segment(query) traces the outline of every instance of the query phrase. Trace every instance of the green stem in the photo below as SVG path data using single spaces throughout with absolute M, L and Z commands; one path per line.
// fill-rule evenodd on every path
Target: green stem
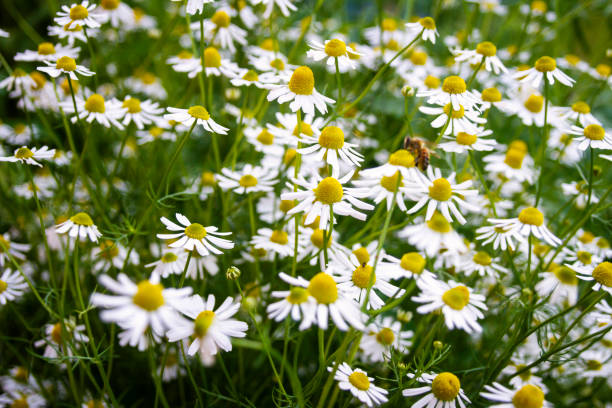
M 544 163 L 545 155 L 548 139 L 548 126 L 547 126 L 549 99 L 549 84 L 547 80 L 544 80 L 544 93 L 545 101 L 544 114 L 544 118 L 543 135 L 539 155 L 540 174 L 539 177 L 537 190 L 535 203 L 535 207 L 538 206 L 541 195 L 543 183 Z
M 180 350 L 183 358 L 188 376 L 196 393 L 197 401 L 197 405 L 201 407 L 203 406 L 202 400 L 199 388 L 192 373 L 189 361 L 185 352 L 183 342 L 179 341 Z
M 170 161 L 165 170 L 164 175 L 158 187 L 157 196 L 159 197 L 163 188 L 165 184 L 168 179 L 174 165 L 183 148 L 190 136 L 193 130 L 197 123 L 195 120 L 194 122 L 189 130 L 183 137 L 179 142 L 179 144 L 176 149 Z
M 469 79 L 466 85 L 467 89 L 470 89 L 470 86 L 471 84 L 482 67 L 484 63 L 485 59 L 485 58 L 483 55 L 480 62 L 478 65 L 475 69 L 473 73 Z

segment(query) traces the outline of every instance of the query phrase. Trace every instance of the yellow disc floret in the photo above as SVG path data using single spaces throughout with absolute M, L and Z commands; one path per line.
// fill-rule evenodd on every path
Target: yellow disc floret
M 341 128 L 334 126 L 327 126 L 322 130 L 318 140 L 319 145 L 324 148 L 328 149 L 332 149 L 336 150 L 342 148 L 344 144 L 344 134 Z
M 38 45 L 38 54 L 41 55 L 50 55 L 55 54 L 55 49 L 53 44 L 49 42 L 43 42 Z
M 399 170 L 392 176 L 382 176 L 380 183 L 383 188 L 392 193 L 397 192 L 398 188 L 403 186 L 401 174 Z
M 71 20 L 82 20 L 88 17 L 88 12 L 87 8 L 81 5 L 76 5 L 71 8 L 69 12 L 69 16 Z
M 140 282 L 137 286 L 137 291 L 132 300 L 134 304 L 148 311 L 155 311 L 165 303 L 162 292 L 164 287 L 160 284 L 154 284 L 147 280 Z
M 288 242 L 288 236 L 287 232 L 280 230 L 274 230 L 271 235 L 270 237 L 270 241 L 281 245 L 286 245 Z
M 34 154 L 29 148 L 25 147 L 18 148 L 14 156 L 18 159 L 30 159 L 35 156 L 34 155 Z
M 247 188 L 256 186 L 258 183 L 258 181 L 256 177 L 252 175 L 248 174 L 243 176 L 239 179 L 239 183 L 241 187 Z
M 437 212 L 435 212 L 431 219 L 427 223 L 428 228 L 439 233 L 447 233 L 451 231 L 451 227 L 449 222 L 444 216 Z
M 343 196 L 343 189 L 341 183 L 333 177 L 327 177 L 320 182 L 314 190 L 314 193 L 317 200 L 324 204 L 328 205 L 336 203 L 341 201 Z
M 556 61 L 552 58 L 548 56 L 544 56 L 540 58 L 535 62 L 535 69 L 540 72 L 550 72 L 555 70 L 556 68 Z
M 333 57 L 339 57 L 347 54 L 346 44 L 341 40 L 337 39 L 333 39 L 326 42 L 325 47 L 325 52 L 328 56 Z
M 351 252 L 357 259 L 360 265 L 364 265 L 368 263 L 370 259 L 370 255 L 367 249 L 363 247 L 361 247 Z
M 83 212 L 80 212 L 70 217 L 70 221 L 77 225 L 86 226 L 91 226 L 94 224 L 92 219 L 91 218 L 88 214 Z
M 349 375 L 349 382 L 356 388 L 361 391 L 365 391 L 369 389 L 370 385 L 369 379 L 368 378 L 364 373 L 357 371 L 356 371 Z
M 496 55 L 497 48 L 496 47 L 493 43 L 488 41 L 484 41 L 484 42 L 479 43 L 476 48 L 477 53 L 486 57 L 491 57 Z
M 501 101 L 502 96 L 500 92 L 497 88 L 493 87 L 489 88 L 487 88 L 482 91 L 481 97 L 484 102 L 497 102 Z
M 515 408 L 539 408 L 543 407 L 544 399 L 544 394 L 542 390 L 537 386 L 530 384 L 526 384 L 513 395 L 512 402 Z
M 484 266 L 487 266 L 491 264 L 492 260 L 492 259 L 489 254 L 483 251 L 479 251 L 474 255 L 473 260 L 476 264 Z
M 453 374 L 449 372 L 442 372 L 436 376 L 433 380 L 431 385 L 433 394 L 438 400 L 443 401 L 452 401 L 456 398 L 460 391 L 460 382 L 458 378 Z
M 288 86 L 290 91 L 298 95 L 311 95 L 314 88 L 314 76 L 312 71 L 309 67 L 305 66 L 299 66 L 293 73 L 290 79 Z
M 372 284 L 374 284 L 376 280 L 375 274 L 373 277 L 372 275 L 373 269 L 370 265 L 363 265 L 357 267 L 353 272 L 352 277 L 352 281 L 354 285 L 362 289 L 367 289 L 370 285 L 370 279 L 372 279 Z
M 430 30 L 434 30 L 436 29 L 436 25 L 434 19 L 430 17 L 424 17 L 420 19 L 419 22 L 423 28 Z
M 437 89 L 440 85 L 440 79 L 434 76 L 430 75 L 429 75 L 424 79 L 424 84 L 427 88 L 432 89 Z
M 570 268 L 566 266 L 560 266 L 552 270 L 555 276 L 561 283 L 568 285 L 576 286 L 578 282 L 575 271 Z
M 456 287 L 455 287 L 448 290 L 443 293 L 442 298 L 443 302 L 450 307 L 455 310 L 461 310 L 469 303 L 470 295 L 468 288 L 465 286 L 461 285 Z
M 211 17 L 211 21 L 218 27 L 229 27 L 231 21 L 231 17 L 228 14 L 228 13 L 222 10 L 219 10 L 215 12 L 215 14 Z
M 381 344 L 385 346 L 389 346 L 392 345 L 395 339 L 395 336 L 393 332 L 390 328 L 386 327 L 385 327 L 379 331 L 376 335 L 376 340 Z
M 289 294 L 286 298 L 287 301 L 292 304 L 299 304 L 303 303 L 307 301 L 309 296 L 307 289 L 300 287 L 292 287 Z
M 457 76 L 449 76 L 444 79 L 442 86 L 442 90 L 447 93 L 452 94 L 460 94 L 466 91 L 467 87 L 465 81 L 461 78 Z
M 194 335 L 200 338 L 204 337 L 212 324 L 214 320 L 215 314 L 213 311 L 206 310 L 199 313 L 194 322 Z
M 463 106 L 459 104 L 459 108 L 458 110 L 454 109 L 450 103 L 448 103 L 443 107 L 444 113 L 448 116 L 450 113 L 451 118 L 455 119 L 459 119 L 464 117 L 465 111 Z
M 474 144 L 477 140 L 477 135 L 467 134 L 469 133 L 463 132 L 459 132 L 456 137 L 456 143 L 460 145 L 470 146 Z
M 606 261 L 601 263 L 596 267 L 594 269 L 592 273 L 593 278 L 600 284 L 608 288 L 612 287 L 612 263 Z
M 203 108 L 205 107 L 198 105 L 196 105 L 189 108 L 187 113 L 194 118 L 199 119 L 206 121 L 210 119 L 210 115 L 206 108 Z
M 400 264 L 401 268 L 410 272 L 414 274 L 421 274 L 425 268 L 426 262 L 425 258 L 417 252 L 410 252 L 404 254 L 401 258 Z
M 8 285 L 6 281 L 0 280 L 0 294 L 4 292 L 8 287 Z M 0 250 L 1 252 L 1 248 Z
M 525 108 L 529 111 L 533 113 L 537 113 L 541 112 L 542 109 L 544 104 L 544 100 L 543 96 L 539 95 L 531 94 L 527 99 L 524 104 Z
M 408 168 L 414 167 L 415 163 L 414 156 L 408 151 L 404 149 L 400 149 L 395 152 L 391 154 L 389 158 L 388 163 L 392 165 L 401 166 Z
M 593 140 L 603 140 L 605 136 L 605 131 L 602 126 L 601 126 L 597 124 L 590 124 L 584 128 L 583 133 L 586 138 Z
M 264 128 L 259 134 L 256 139 L 262 144 L 265 145 L 272 145 L 274 141 L 274 135 Z
M 433 181 L 433 185 L 429 187 L 429 196 L 433 199 L 437 201 L 446 201 L 450 199 L 452 195 L 452 190 L 450 182 L 444 178 L 440 178 Z
M 76 69 L 76 62 L 74 59 L 67 56 L 64 56 L 57 59 L 56 64 L 56 68 L 68 72 L 77 70 Z
M 103 96 L 99 94 L 93 94 L 89 96 L 85 103 L 85 109 L 90 112 L 97 113 L 105 113 L 105 102 Z
M 580 114 L 587 114 L 591 111 L 590 107 L 586 102 L 582 101 L 578 101 L 571 105 L 572 110 Z
M 544 223 L 544 219 L 543 215 L 537 208 L 533 207 L 529 207 L 522 210 L 519 214 L 518 218 L 521 223 L 529 225 L 540 226 Z
M 205 67 L 210 68 L 217 68 L 221 66 L 221 57 L 218 51 L 215 47 L 207 47 L 204 51 L 204 63 Z
M 192 224 L 185 228 L 185 235 L 189 238 L 199 240 L 203 239 L 207 234 L 205 227 L 198 223 L 192 223 Z
M 103 8 L 107 10 L 114 10 L 118 8 L 120 3 L 120 0 L 101 0 L 100 5 Z
M 122 107 L 127 108 L 128 112 L 132 114 L 141 112 L 140 100 L 136 98 L 130 98 L 124 101 Z
M 335 302 L 338 297 L 338 289 L 335 281 L 328 273 L 320 272 L 311 279 L 308 286 L 308 292 L 321 304 L 330 304 Z

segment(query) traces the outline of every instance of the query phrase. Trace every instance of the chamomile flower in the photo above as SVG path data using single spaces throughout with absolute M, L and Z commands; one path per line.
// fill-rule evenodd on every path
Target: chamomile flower
M 56 358 L 66 356 L 73 356 L 75 349 L 81 348 L 83 344 L 89 342 L 89 338 L 84 334 L 85 325 L 77 325 L 75 317 L 69 317 L 62 322 L 58 322 L 54 324 L 47 324 L 44 326 L 45 338 L 34 342 L 34 347 L 45 347 L 43 355 L 49 358 Z
M 201 13 L 202 13 L 204 5 L 204 4 L 211 3 L 215 0 L 188 0 L 187 3 L 186 8 L 186 12 L 191 15 L 195 15 Z M 171 0 L 174 1 L 179 1 L 183 2 L 183 0 Z
M 484 226 L 477 229 L 476 230 L 477 235 L 476 240 L 483 240 L 481 245 L 485 246 L 493 241 L 493 249 L 501 248 L 504 252 L 508 248 L 515 250 L 516 246 L 515 241 L 523 242 L 524 238 L 517 229 L 514 229 L 508 226 L 504 227 L 496 226 Z
M 231 337 L 240 338 L 245 337 L 248 327 L 246 323 L 232 318 L 238 311 L 241 303 L 234 303 L 232 297 L 227 297 L 223 303 L 215 310 L 215 296 L 210 294 L 205 302 L 201 296 L 196 295 L 180 300 L 176 306 L 179 311 L 190 319 L 177 319 L 167 333 L 169 341 L 176 342 L 192 336 L 193 340 L 186 353 L 192 356 L 199 352 L 203 361 L 209 360 L 218 353 L 219 349 L 226 351 L 232 351 Z
M 143 339 L 147 338 L 147 332 L 150 328 L 152 333 L 158 337 L 152 337 L 156 340 L 164 335 L 168 329 L 175 326 L 178 316 L 175 308 L 181 300 L 190 295 L 192 291 L 190 287 L 175 289 L 171 288 L 167 289 L 159 282 L 159 275 L 153 273 L 149 279 L 143 280 L 136 284 L 131 281 L 125 274 L 120 273 L 116 280 L 106 275 L 101 275 L 99 279 L 100 284 L 115 294 L 109 295 L 98 293 L 92 294 L 90 302 L 95 306 L 106 309 L 99 314 L 102 321 L 118 323 L 124 330 L 122 339 L 130 345 L 144 348 L 148 343 L 143 344 Z
M 43 147 L 39 149 L 35 147 L 31 149 L 25 146 L 22 146 L 14 151 L 13 156 L 0 157 L 0 161 L 11 162 L 18 162 L 31 165 L 42 167 L 42 165 L 36 160 L 52 160 L 55 154 L 55 149 L 51 149 L 49 150 L 47 146 L 43 146 Z
M 410 298 L 415 302 L 424 304 L 416 309 L 418 313 L 426 314 L 441 309 L 447 327 L 451 330 L 457 328 L 465 331 L 468 333 L 481 332 L 483 328 L 477 323 L 478 319 L 484 318 L 483 310 L 488 310 L 484 302 L 485 296 L 474 293 L 472 289 L 459 283 L 452 281 L 446 282 L 430 279 L 419 279 L 417 284 L 421 291 L 420 295 Z
M 412 180 L 416 178 L 415 158 L 408 150 L 400 149 L 388 155 L 388 161 L 382 165 L 375 167 L 361 170 L 359 174 L 364 177 L 377 177 L 381 175 L 385 177 L 395 177 L 395 174 L 399 171 L 404 179 Z
M 17 53 L 14 58 L 15 61 L 52 61 L 62 56 L 66 56 L 72 58 L 77 58 L 80 51 L 80 47 L 65 46 L 61 44 L 55 44 L 48 42 L 41 42 L 38 46 L 36 51 L 30 50 L 25 50 L 27 51 Z
M 453 252 L 460 252 L 465 250 L 465 245 L 462 239 L 443 215 L 436 211 L 428 221 L 423 220 L 420 222 L 416 221 L 415 225 L 411 225 L 407 226 L 398 232 L 397 237 L 406 239 L 410 244 L 415 246 L 416 248 L 425 252 L 427 256 L 431 257 L 437 253 L 442 249 Z
M 592 289 L 598 291 L 602 289 L 612 295 L 612 262 L 604 261 L 595 266 L 594 264 L 587 266 L 574 266 L 566 265 L 577 272 L 577 278 L 587 281 L 595 281 Z
M 160 124 L 162 121 L 161 114 L 165 111 L 159 107 L 158 103 L 147 100 L 142 100 L 128 96 L 125 97 L 121 106 L 125 115 L 123 118 L 122 124 L 126 126 L 132 122 L 136 125 L 138 129 L 143 129 L 145 125 L 154 124 Z
M 283 142 L 282 137 L 278 137 L 274 134 L 264 127 L 258 126 L 253 127 L 249 126 L 244 129 L 244 134 L 248 142 L 254 147 L 256 151 L 264 153 L 265 155 L 282 156 L 285 150 L 282 144 Z
M 378 317 L 375 321 L 367 326 L 360 342 L 360 348 L 364 356 L 368 361 L 375 362 L 383 362 L 390 354 L 390 349 L 394 349 L 402 353 L 406 351 L 410 344 L 414 332 L 402 330 L 402 323 L 388 316 L 382 318 Z
M 232 23 L 232 18 L 237 15 L 235 10 L 229 7 L 225 7 L 218 10 L 211 16 L 209 20 L 205 20 L 203 25 L 205 38 L 214 38 L 216 43 L 220 44 L 221 48 L 228 49 L 231 54 L 235 53 L 236 49 L 234 42 L 236 42 L 243 46 L 247 45 L 246 31 L 238 26 Z M 199 32 L 200 26 L 199 22 L 193 23 L 191 27 L 195 31 L 198 38 L 201 33 Z
M 413 278 L 416 280 L 427 277 L 431 278 L 435 278 L 435 275 L 429 271 L 425 269 L 426 264 L 426 260 L 419 252 L 406 252 L 399 259 L 386 253 L 385 258 L 386 262 L 384 264 L 395 267 L 395 275 L 406 278 Z
M 84 120 L 88 123 L 92 123 L 95 121 L 107 128 L 115 127 L 123 131 L 124 127 L 119 121 L 124 112 L 121 102 L 114 99 L 107 100 L 100 94 L 95 93 L 90 95 L 87 99 L 83 99 L 80 95 L 76 95 L 76 113 L 73 101 L 67 101 L 60 104 L 64 111 L 73 115 L 71 121 L 76 124 L 79 119 Z
M 261 81 L 259 75 L 256 71 L 249 69 L 241 69 L 235 73 L 235 77 L 230 80 L 231 84 L 237 87 L 244 86 L 249 86 L 253 85 L 261 89 L 265 89 L 269 87 L 269 85 Z
M 8 301 L 12 301 L 22 296 L 28 286 L 21 274 L 16 271 L 14 272 L 7 268 L 5 268 L 0 278 L 0 304 L 5 305 Z
M 432 373 L 422 373 L 416 380 L 420 383 L 425 385 L 416 388 L 404 389 L 401 394 L 406 397 L 418 396 L 424 394 L 426 394 L 411 406 L 415 408 L 427 407 L 428 408 L 453 408 L 457 404 L 462 408 L 466 408 L 466 403 L 470 405 L 470 401 L 461 388 L 460 380 L 453 374 L 449 372 L 443 372 L 438 374 Z M 408 377 L 413 379 L 415 375 L 409 373 Z
M 24 89 L 31 89 L 36 87 L 36 83 L 33 78 L 29 75 L 21 68 L 15 68 L 12 73 L 0 82 L 0 89 L 5 89 L 8 91 L 13 91 L 18 92 L 20 96 Z
M 332 177 L 323 178 L 315 173 L 311 174 L 310 181 L 300 177 L 292 181 L 305 190 L 281 194 L 281 200 L 297 200 L 301 202 L 286 213 L 290 215 L 302 212 L 306 214 L 305 224 L 310 224 L 318 217 L 320 216 L 319 227 L 323 229 L 327 228 L 330 217 L 330 211 L 333 209 L 334 216 L 338 215 L 345 216 L 350 216 L 362 221 L 366 219 L 366 214 L 357 211 L 354 207 L 364 210 L 371 210 L 375 207 L 358 199 L 367 196 L 367 192 L 358 191 L 355 189 L 349 190 L 343 186 L 353 177 L 353 172 L 349 172 L 343 177 L 339 179 Z
M 306 55 L 316 61 L 320 61 L 326 58 L 326 64 L 331 67 L 334 67 L 337 61 L 339 68 L 345 69 L 350 68 L 355 69 L 355 64 L 351 57 L 352 55 L 361 56 L 362 55 L 354 50 L 351 50 L 351 54 L 348 53 L 346 43 L 341 39 L 326 40 L 324 44 L 314 40 L 309 43 L 310 49 Z
M 509 232 L 512 234 L 516 232 L 525 238 L 532 234 L 537 238 L 555 247 L 561 244 L 561 240 L 557 237 L 545 226 L 543 213 L 534 207 L 529 207 L 522 209 L 517 218 L 505 219 L 497 219 L 489 218 L 488 221 L 496 227 Z
M 479 113 L 475 110 L 467 109 L 460 105 L 458 110 L 453 109 L 451 110 L 451 104 L 449 103 L 441 107 L 433 107 L 423 106 L 419 108 L 420 111 L 429 115 L 438 115 L 431 123 L 431 127 L 435 129 L 441 128 L 446 125 L 444 135 L 448 135 L 462 133 L 475 134 L 479 132 L 478 126 L 486 123 L 486 119 L 478 117 Z
M 168 240 L 177 240 L 167 245 L 172 248 L 183 248 L 189 251 L 196 249 L 201 256 L 206 256 L 212 253 L 218 255 L 224 253 L 216 247 L 223 249 L 230 249 L 234 247 L 234 243 L 226 239 L 221 238 L 218 236 L 226 236 L 231 234 L 231 232 L 218 232 L 217 227 L 211 226 L 205 227 L 198 223 L 191 223 L 188 218 L 179 213 L 176 213 L 176 218 L 181 225 L 176 224 L 165 217 L 161 217 L 162 223 L 171 231 L 180 231 L 182 232 L 167 234 L 157 234 L 157 238 Z
M 342 390 L 349 390 L 353 396 L 369 407 L 373 407 L 383 404 L 388 401 L 387 395 L 388 391 L 373 384 L 374 378 L 368 377 L 367 373 L 359 368 L 353 369 L 345 362 L 341 363 L 335 372 L 334 378 L 338 383 L 338 387 Z M 331 372 L 335 369 L 332 367 L 327 367 L 327 371 Z
M 422 32 L 421 37 L 424 41 L 429 41 L 433 44 L 435 44 L 437 35 L 438 37 L 439 35 L 436 28 L 436 24 L 433 18 L 427 16 L 420 19 L 416 22 L 412 23 L 407 23 L 406 26 L 408 32 L 414 35 Z
M 276 291 L 271 291 L 271 297 L 281 299 L 269 304 L 266 309 L 269 317 L 278 322 L 282 321 L 289 316 L 293 321 L 300 322 L 299 326 L 299 330 L 304 330 L 308 328 L 315 322 L 317 305 L 314 297 L 312 297 L 306 288 L 309 282 L 301 277 L 293 278 L 281 271 L 278 278 L 290 284 L 295 278 L 301 282 L 301 286 L 292 286 L 290 290 Z
M 474 50 L 466 49 L 458 49 L 451 51 L 455 56 L 455 61 L 459 62 L 466 61 L 471 65 L 480 64 L 482 63 L 487 71 L 491 72 L 492 71 L 497 75 L 501 72 L 506 73 L 508 71 L 497 55 L 497 49 L 495 45 L 487 40 L 478 44 Z
M 216 175 L 219 187 L 225 190 L 231 190 L 238 194 L 246 194 L 256 192 L 268 192 L 273 190 L 273 187 L 276 182 L 277 172 L 274 170 L 246 164 L 240 171 L 233 171 L 227 168 L 223 168 L 220 174 Z
M 326 267 L 324 252 L 324 248 L 327 247 L 327 251 L 330 257 L 334 257 L 337 253 L 345 252 L 346 248 L 337 241 L 339 237 L 337 231 L 333 230 L 330 238 L 327 232 L 313 225 L 309 229 L 300 228 L 300 234 L 299 238 L 301 248 L 298 255 L 298 261 L 302 261 L 305 259 L 309 259 L 311 265 L 319 264 L 322 269 Z M 314 224 L 318 224 L 316 220 L 315 220 Z M 327 238 L 327 243 L 325 242 Z
M 131 7 L 119 0 L 101 0 L 99 7 L 94 12 L 99 16 L 98 21 L 102 24 L 109 22 L 113 28 L 114 27 L 128 26 L 133 24 L 135 17 L 134 12 Z
M 465 224 L 466 220 L 457 207 L 458 204 L 462 209 L 466 209 L 472 211 L 478 211 L 478 207 L 468 203 L 461 197 L 474 196 L 478 194 L 477 190 L 469 189 L 472 185 L 471 179 L 455 185 L 455 173 L 453 173 L 447 178 L 442 178 L 440 169 L 429 166 L 427 169 L 427 177 L 422 175 L 413 182 L 407 183 L 403 190 L 408 193 L 417 197 L 418 199 L 417 203 L 407 211 L 410 214 L 417 212 L 427 204 L 426 221 L 430 220 L 436 210 L 439 210 L 448 221 L 452 223 L 451 211 L 454 216 L 461 224 Z
M 7 234 L 0 234 L 0 267 L 4 267 L 5 263 L 9 263 L 9 255 L 19 260 L 25 260 L 26 258 L 24 252 L 29 252 L 31 245 L 13 242 Z
M 48 35 L 54 37 L 58 37 L 59 40 L 63 40 L 66 39 L 68 46 L 72 47 L 77 41 L 85 43 L 87 42 L 87 38 L 84 33 L 83 27 L 80 25 L 74 25 L 74 23 L 71 27 L 67 25 L 63 26 L 52 25 L 48 27 Z M 90 36 L 95 37 L 97 33 L 97 29 L 91 29 L 87 31 Z
M 289 16 L 291 11 L 296 11 L 297 7 L 289 0 L 252 0 L 252 5 L 262 4 L 266 6 L 263 16 L 266 20 L 269 18 L 275 6 L 277 6 L 285 17 Z
M 596 124 L 601 125 L 601 122 L 593 115 L 592 115 L 590 106 L 584 101 L 577 101 L 569 107 L 555 107 L 551 109 L 551 113 L 558 115 L 564 118 L 564 119 L 573 123 L 577 122 L 579 124 L 583 127 L 585 127 L 591 124 Z
M 60 11 L 58 11 L 54 20 L 56 24 L 70 28 L 77 26 L 82 26 L 92 28 L 100 27 L 100 16 L 93 11 L 97 8 L 95 4 L 90 5 L 88 0 L 84 0 L 79 4 L 73 3 L 70 7 L 66 5 L 62 6 Z
M 573 135 L 577 135 L 580 137 L 575 137 L 574 141 L 578 143 L 578 148 L 583 151 L 590 147 L 590 148 L 599 149 L 612 150 L 612 137 L 600 124 L 589 124 L 583 128 L 576 126 L 572 126 L 568 133 Z
M 602 377 L 608 379 L 612 373 L 612 363 L 609 362 L 612 357 L 612 352 L 608 349 L 599 348 L 587 350 L 581 353 L 577 362 L 580 369 L 580 375 L 587 379 L 587 383 L 591 383 L 596 378 Z
M 66 56 L 62 56 L 55 61 L 55 63 L 46 60 L 42 61 L 48 66 L 37 67 L 38 70 L 46 73 L 53 78 L 56 78 L 63 74 L 67 75 L 73 80 L 78 80 L 77 74 L 84 76 L 92 76 L 96 74 L 85 67 L 77 64 L 73 58 Z
M 57 224 L 55 228 L 58 234 L 63 234 L 67 233 L 72 238 L 77 238 L 81 241 L 87 241 L 87 238 L 93 242 L 97 242 L 99 237 L 102 236 L 97 227 L 89 215 L 84 212 L 79 212 L 60 224 Z
M 212 119 L 207 109 L 199 105 L 194 105 L 187 109 L 183 109 L 168 107 L 167 109 L 169 113 L 164 115 L 164 119 L 169 120 L 173 120 L 189 127 L 196 125 L 201 125 L 206 130 L 210 132 L 225 135 L 229 129 L 220 125 Z
M 308 294 L 314 298 L 317 303 L 315 313 L 314 321 L 321 329 L 326 330 L 328 326 L 328 319 L 330 315 L 334 323 L 339 330 L 347 331 L 350 326 L 361 331 L 364 327 L 365 315 L 361 312 L 357 303 L 348 295 L 339 288 L 336 279 L 331 275 L 325 272 L 319 272 L 308 281 L 300 277 L 295 278 L 285 275 L 283 280 L 294 286 L 299 287 L 306 288 Z
M 441 89 L 423 90 L 417 93 L 416 97 L 427 97 L 427 103 L 445 106 L 450 103 L 449 112 L 452 105 L 452 111 L 460 112 L 463 109 L 471 110 L 473 106 L 479 102 L 478 96 L 471 91 L 467 90 L 466 82 L 461 77 L 457 76 L 449 76 L 444 79 Z
M 255 249 L 264 249 L 279 254 L 281 259 L 286 257 L 295 256 L 294 251 L 294 234 L 281 229 L 277 229 L 273 230 L 269 228 L 258 229 L 257 234 L 253 236 L 250 243 Z
M 546 76 L 546 78 L 551 85 L 555 83 L 555 79 L 566 86 L 572 86 L 575 81 L 556 67 L 556 60 L 548 56 L 541 57 L 535 62 L 534 67 L 513 74 L 513 77 L 523 83 L 527 83 L 531 85 L 535 88 L 539 88 L 543 78 Z
M 527 147 L 525 143 L 521 141 L 514 141 L 509 146 L 505 154 L 491 154 L 484 157 L 482 161 L 486 162 L 485 169 L 488 173 L 498 174 L 506 178 L 520 182 L 526 181 L 531 184 L 533 180 L 534 173 L 533 166 L 534 162 L 527 152 Z
M 315 107 L 322 114 L 327 113 L 327 104 L 333 104 L 335 101 L 319 93 L 315 88 L 315 82 L 312 70 L 306 66 L 300 66 L 294 70 L 290 77 L 284 77 L 283 79 L 288 84 L 273 85 L 267 97 L 268 101 L 278 100 L 278 103 L 282 104 L 291 101 L 290 108 L 294 113 L 300 109 L 306 114 L 314 115 Z
M 163 127 L 155 125 L 146 130 L 140 130 L 136 132 L 137 140 L 137 144 L 141 145 L 159 140 L 170 141 L 176 141 L 176 134 Z
M 47 401 L 40 395 L 32 389 L 24 389 L 22 390 L 6 390 L 4 394 L 0 394 L 0 407 L 4 407 L 11 408 L 16 407 L 39 408 L 47 407 Z
M 354 180 L 353 184 L 359 188 L 368 192 L 368 195 L 377 205 L 385 199 L 387 210 L 390 210 L 395 196 L 396 205 L 403 211 L 408 211 L 404 201 L 408 195 L 400 188 L 405 186 L 402 174 L 398 169 L 392 176 L 385 176 L 383 172 L 373 172 L 368 170 L 359 173 L 362 178 L 358 180 Z
M 543 408 L 549 408 L 553 406 L 545 400 L 545 396 L 543 390 L 536 385 L 528 384 L 521 387 L 513 387 L 513 389 L 509 389 L 494 381 L 493 385 L 484 385 L 485 392 L 479 393 L 482 397 L 490 401 L 494 401 L 494 405 L 491 405 L 491 408 L 530 408 L 534 407 Z
M 321 161 L 330 165 L 332 169 L 332 177 L 339 178 L 340 168 L 339 158 L 341 163 L 347 166 L 354 166 L 359 167 L 363 160 L 363 156 L 355 150 L 356 144 L 345 142 L 344 133 L 340 127 L 334 126 L 327 126 L 321 130 L 318 138 L 312 137 L 303 137 L 301 142 L 307 146 L 297 150 L 297 152 L 305 156 L 312 156 L 313 160 Z
M 120 270 L 122 269 L 128 256 L 128 252 L 126 248 L 119 243 L 108 240 L 103 240 L 98 247 L 93 249 L 92 253 L 94 260 L 93 270 L 97 272 L 108 269 L 112 266 Z M 133 265 L 138 265 L 140 260 L 137 252 L 132 250 L 129 254 L 129 262 Z
M 446 135 L 441 139 L 447 141 L 439 144 L 439 148 L 447 152 L 460 153 L 464 153 L 470 151 L 492 151 L 497 146 L 497 142 L 493 139 L 485 138 L 493 133 L 491 130 L 478 128 L 476 132 L 471 134 L 466 132 L 457 132 L 455 136 Z
M 148 268 L 152 267 L 154 268 L 152 272 L 157 274 L 164 278 L 166 278 L 172 274 L 179 275 L 183 273 L 188 255 L 186 251 L 181 249 L 177 250 L 167 250 L 163 252 L 159 260 L 153 262 L 145 265 Z
M 562 304 L 566 302 L 570 305 L 574 305 L 578 297 L 578 279 L 575 271 L 567 266 L 553 264 L 548 271 L 541 273 L 541 279 L 536 285 L 536 290 L 541 297 L 549 297 L 550 303 L 557 304 Z
M 374 46 L 380 46 L 385 44 L 394 43 L 399 47 L 400 44 L 407 44 L 407 36 L 405 31 L 400 28 L 398 21 L 392 18 L 382 18 L 382 24 L 371 27 L 365 29 L 364 35 L 370 44 Z M 422 25 L 417 32 L 421 31 L 423 29 Z M 435 30 L 435 23 L 434 28 Z
M 495 277 L 500 273 L 508 273 L 508 269 L 499 264 L 501 258 L 497 257 L 493 257 L 487 252 L 482 250 L 467 254 L 468 258 L 463 261 L 458 267 L 459 270 L 463 272 L 467 276 L 471 276 L 475 271 L 481 277 L 488 276 Z

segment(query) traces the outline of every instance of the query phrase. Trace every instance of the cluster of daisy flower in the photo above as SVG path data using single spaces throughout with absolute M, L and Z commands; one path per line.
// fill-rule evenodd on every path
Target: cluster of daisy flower
M 0 320 L 1 328 L 0 407 L 83 406 L 87 407 L 146 406 L 407 406 L 418 408 L 605 406 L 612 404 L 612 249 L 610 245 L 612 120 L 605 103 L 612 95 L 611 51 L 582 46 L 584 25 L 603 25 L 611 10 L 606 4 L 541 1 L 504 2 L 495 0 L 376 2 L 376 7 L 356 1 L 244 0 L 162 0 L 161 4 L 124 0 L 87 0 L 59 5 L 52 1 L 35 17 L 49 26 L 39 34 L 12 4 L 6 8 L 18 25 L 0 30 L 0 92 L 4 108 L 0 123 Z

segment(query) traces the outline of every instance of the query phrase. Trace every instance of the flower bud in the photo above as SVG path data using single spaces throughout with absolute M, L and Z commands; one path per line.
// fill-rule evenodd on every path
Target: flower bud
M 414 88 L 413 88 L 408 85 L 404 85 L 406 86 L 403 86 L 401 91 L 403 96 L 408 97 L 414 96 L 415 93 Z
M 235 266 L 231 265 L 226 271 L 226 278 L 229 280 L 235 280 L 239 278 L 241 274 L 241 273 L 240 269 Z

